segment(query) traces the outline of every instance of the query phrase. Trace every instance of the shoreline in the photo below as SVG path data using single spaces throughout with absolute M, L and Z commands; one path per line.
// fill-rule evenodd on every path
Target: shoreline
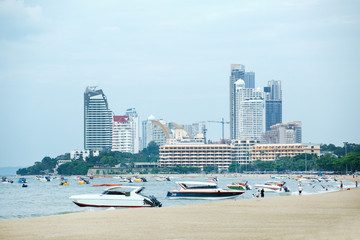
M 33 218 L 0 220 L 0 239 L 126 239 L 130 238 L 135 239 L 315 239 L 357 239 L 360 232 L 358 228 L 360 221 L 360 188 L 353 188 L 348 190 L 319 194 L 299 196 L 284 196 L 264 198 L 240 199 L 203 203 L 191 205 L 181 205 L 162 208 L 140 209 L 122 209 L 74 213 Z

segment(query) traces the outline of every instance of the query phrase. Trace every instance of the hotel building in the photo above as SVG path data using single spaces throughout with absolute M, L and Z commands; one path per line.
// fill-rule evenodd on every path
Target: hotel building
M 179 144 L 175 145 L 168 145 L 160 146 L 159 153 L 160 156 L 159 161 L 159 165 L 162 167 L 186 166 L 193 167 L 198 167 L 202 168 L 205 166 L 218 166 L 219 169 L 227 169 L 232 161 L 232 148 L 230 145 L 220 144 Z
M 244 164 L 251 163 L 252 159 L 251 160 L 252 151 L 252 147 L 255 145 L 260 143 L 260 141 L 258 140 L 243 138 L 238 138 L 240 139 L 232 140 L 230 145 L 232 148 L 232 160 L 237 162 L 240 164 Z
M 251 152 L 251 157 L 252 161 L 260 160 L 263 161 L 273 161 L 277 160 L 282 157 L 293 157 L 302 154 L 306 153 L 307 154 L 315 154 L 319 156 L 320 156 L 320 145 L 293 144 L 257 144 L 252 147 Z

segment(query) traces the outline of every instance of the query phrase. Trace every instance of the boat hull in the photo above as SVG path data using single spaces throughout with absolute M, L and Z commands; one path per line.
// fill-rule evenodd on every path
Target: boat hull
M 244 191 L 169 191 L 166 196 L 170 199 L 201 199 L 214 200 L 223 199 L 234 198 L 244 193 Z
M 77 205 L 81 207 L 127 207 L 131 208 L 136 207 L 152 207 L 152 206 L 145 203 L 144 198 L 139 197 L 137 198 L 132 198 L 124 196 L 116 196 L 94 195 L 74 195 L 76 196 L 71 196 L 70 199 L 71 200 Z

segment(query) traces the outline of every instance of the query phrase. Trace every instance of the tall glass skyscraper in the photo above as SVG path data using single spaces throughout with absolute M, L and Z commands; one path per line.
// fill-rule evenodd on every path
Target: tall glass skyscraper
M 231 139 L 235 139 L 238 134 L 235 132 L 237 128 L 236 123 L 236 110 L 235 106 L 236 104 L 235 91 L 236 93 L 235 82 L 240 79 L 242 79 L 243 80 L 245 84 L 245 88 L 250 88 L 254 89 L 255 87 L 255 73 L 253 72 L 245 72 L 245 66 L 240 64 L 231 64 L 230 85 L 230 137 Z
M 112 125 L 113 115 L 112 111 L 108 108 L 108 104 L 107 99 L 105 95 L 101 89 L 96 90 L 96 87 L 87 87 L 84 96 L 84 146 L 85 150 L 111 150 L 112 146 Z
M 266 131 L 270 131 L 271 129 L 270 127 L 276 124 L 281 123 L 282 123 L 282 98 L 281 81 L 280 81 L 270 80 L 272 81 L 268 81 L 268 86 L 264 88 L 264 91 L 266 95 L 265 101 L 266 105 Z

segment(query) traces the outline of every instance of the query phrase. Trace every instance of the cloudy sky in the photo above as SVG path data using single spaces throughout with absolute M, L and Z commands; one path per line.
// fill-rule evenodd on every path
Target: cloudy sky
M 341 146 L 343 141 L 360 143 L 360 93 L 360 22 L 360 1 L 302 0 L 268 0 L 260 1 L 248 0 L 220 1 L 203 0 L 195 1 L 148 0 L 140 1 L 92 1 L 0 0 L 0 113 L 0 166 L 29 166 L 47 156 L 54 157 L 71 150 L 83 148 L 83 96 L 86 86 L 97 86 L 103 89 L 108 99 L 110 107 L 117 115 L 124 114 L 127 108 L 135 107 L 143 121 L 150 115 L 183 124 L 199 121 L 229 119 L 229 84 L 230 64 L 235 63 L 245 64 L 247 71 L 254 71 L 256 75 L 256 87 L 263 87 L 270 79 L 281 80 L 283 85 L 283 122 L 298 120 L 303 121 L 303 141 L 315 143 L 334 143 Z M 208 123 L 209 137 L 215 141 L 221 137 L 221 124 Z M 225 136 L 229 137 L 228 127 Z

